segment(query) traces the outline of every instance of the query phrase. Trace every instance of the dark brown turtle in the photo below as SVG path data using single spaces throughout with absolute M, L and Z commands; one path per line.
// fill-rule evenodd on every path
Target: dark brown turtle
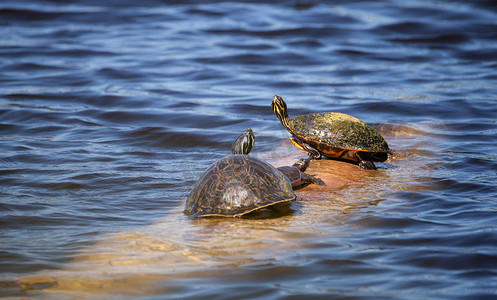
M 197 217 L 219 216 L 226 217 L 239 217 L 253 211 L 279 203 L 288 202 L 297 198 L 291 188 L 311 183 L 325 185 L 322 180 L 303 172 L 308 166 L 312 158 L 301 159 L 293 165 L 276 168 L 261 160 L 248 156 L 253 146 L 255 139 L 252 129 L 248 128 L 235 140 L 232 146 L 232 155 L 222 158 L 208 168 L 195 185 L 186 202 L 185 209 L 185 214 Z
M 314 158 L 319 158 L 322 156 L 356 162 L 363 168 L 368 169 L 377 169 L 373 162 L 382 162 L 386 160 L 391 152 L 386 141 L 377 131 L 360 120 L 347 114 L 333 112 L 319 113 L 312 113 L 296 117 L 289 119 L 286 104 L 281 97 L 275 95 L 272 100 L 271 105 L 272 109 L 283 125 L 292 135 L 290 139 L 294 145 L 303 150 L 311 153 Z
M 188 198 L 185 205 L 185 214 L 196 217 L 207 217 L 211 216 L 228 217 L 239 217 L 259 209 L 281 203 L 289 202 L 296 199 L 290 180 L 273 166 L 261 160 L 248 156 L 254 142 L 254 135 L 250 128 L 242 133 L 232 145 L 232 155 L 222 158 L 209 167 L 206 171 L 198 180 Z

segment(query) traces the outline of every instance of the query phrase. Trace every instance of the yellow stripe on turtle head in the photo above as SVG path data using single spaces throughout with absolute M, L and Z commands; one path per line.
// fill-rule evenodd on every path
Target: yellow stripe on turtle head
M 289 118 L 288 116 L 286 103 L 284 101 L 280 96 L 276 95 L 272 98 L 271 105 L 271 107 L 274 112 L 284 127 L 289 131 L 291 131 L 291 129 L 289 125 Z

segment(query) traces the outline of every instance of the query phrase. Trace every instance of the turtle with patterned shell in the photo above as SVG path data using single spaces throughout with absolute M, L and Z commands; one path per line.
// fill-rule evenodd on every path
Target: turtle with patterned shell
M 279 96 L 275 95 L 272 99 L 271 106 L 274 112 L 286 130 L 292 135 L 290 139 L 293 144 L 300 149 L 309 152 L 314 158 L 318 159 L 322 156 L 356 162 L 361 167 L 367 169 L 376 169 L 374 162 L 384 162 L 392 152 L 384 138 L 373 128 L 356 118 L 346 114 L 336 112 L 312 113 L 291 118 L 288 117 L 287 106 L 283 99 Z
M 209 167 L 196 183 L 185 204 L 185 214 L 194 217 L 240 217 L 260 209 L 280 203 L 286 203 L 297 199 L 292 187 L 292 182 L 294 186 L 311 183 L 324 184 L 320 179 L 303 172 L 309 163 L 309 158 L 300 160 L 292 166 L 284 167 L 280 170 L 261 160 L 247 155 L 251 150 L 255 139 L 252 129 L 248 128 L 236 139 L 232 146 L 232 155 L 222 158 Z

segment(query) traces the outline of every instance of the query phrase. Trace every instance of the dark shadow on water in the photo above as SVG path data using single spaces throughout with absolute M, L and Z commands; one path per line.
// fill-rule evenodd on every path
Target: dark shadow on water
M 291 204 L 287 202 L 288 203 L 280 203 L 267 207 L 263 208 L 242 216 L 242 218 L 247 219 L 273 219 L 282 217 L 292 215 L 296 212 L 293 208 Z
M 280 217 L 289 216 L 295 214 L 296 210 L 294 207 L 296 201 L 292 201 L 291 204 L 289 202 L 281 203 L 258 209 L 247 214 L 245 214 L 239 217 L 233 218 L 231 217 L 213 216 L 198 218 L 188 217 L 189 219 L 198 221 L 207 219 L 211 220 L 215 219 L 220 220 L 231 220 L 238 219 L 251 220 L 271 219 L 282 218 Z

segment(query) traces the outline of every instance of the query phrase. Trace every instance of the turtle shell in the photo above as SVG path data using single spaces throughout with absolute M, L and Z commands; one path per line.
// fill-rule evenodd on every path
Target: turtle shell
M 197 217 L 219 216 L 226 217 L 238 217 L 264 207 L 296 199 L 289 179 L 268 163 L 246 155 L 230 155 L 219 160 L 209 167 L 196 183 L 185 204 L 185 214 Z
M 312 147 L 318 150 L 322 155 L 333 158 L 345 159 L 355 161 L 360 161 L 356 154 L 360 153 L 361 158 L 373 161 L 385 161 L 391 152 L 385 139 L 373 128 L 356 118 L 346 114 L 334 112 L 327 112 L 325 113 L 313 113 L 295 117 L 290 119 L 289 124 L 293 131 L 291 133 L 302 139 Z

